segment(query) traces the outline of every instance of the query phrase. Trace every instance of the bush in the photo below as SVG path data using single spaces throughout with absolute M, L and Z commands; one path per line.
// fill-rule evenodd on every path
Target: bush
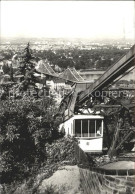
M 0 108 L 1 109 L 0 116 L 0 120 L 1 140 L 0 138 L 1 146 L 1 154 L 2 176 L 2 183 L 8 183 L 14 180 L 22 180 L 25 176 L 25 178 L 30 175 L 32 166 L 35 165 L 40 166 L 41 163 L 47 159 L 45 146 L 46 142 L 50 142 L 55 138 L 59 137 L 59 134 L 57 130 L 58 122 L 53 120 L 53 116 L 54 112 L 49 109 L 51 103 L 49 99 L 44 99 L 44 109 L 42 100 L 38 101 L 32 101 L 29 99 L 26 101 L 22 100 L 8 101 L 0 101 Z

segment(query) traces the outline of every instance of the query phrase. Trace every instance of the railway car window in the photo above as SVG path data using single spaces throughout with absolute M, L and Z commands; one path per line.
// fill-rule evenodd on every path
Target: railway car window
M 91 123 L 89 125 L 89 137 L 95 137 L 95 125 L 96 123 L 94 119 L 88 121 Z
M 76 119 L 74 123 L 75 129 L 75 136 L 78 137 L 95 137 L 102 136 L 102 120 L 100 119 Z M 72 127 L 71 125 L 71 129 L 72 131 Z
M 88 119 L 83 119 L 82 122 L 82 137 L 88 137 Z
M 77 137 L 81 137 L 81 120 L 75 120 L 75 136 Z
M 96 136 L 101 136 L 102 134 L 102 120 L 97 120 L 96 123 Z

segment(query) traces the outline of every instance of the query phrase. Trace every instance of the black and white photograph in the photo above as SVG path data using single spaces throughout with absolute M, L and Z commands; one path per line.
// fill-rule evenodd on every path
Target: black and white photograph
M 0 152 L 0 194 L 135 194 L 135 0 L 88 0 L 84 1 L 80 0 L 22 0 L 1 0 L 0 3 Z

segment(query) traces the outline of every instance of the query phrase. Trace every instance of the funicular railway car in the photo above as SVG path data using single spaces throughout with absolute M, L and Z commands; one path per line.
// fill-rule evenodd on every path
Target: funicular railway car
M 103 123 L 104 117 L 100 115 L 81 115 L 77 114 L 79 115 L 75 115 L 63 123 L 61 124 L 60 128 L 61 132 L 62 130 L 65 132 L 65 136 L 67 136 L 69 135 L 78 139 L 78 143 L 81 149 L 86 152 L 93 153 L 102 153 L 103 145 Z

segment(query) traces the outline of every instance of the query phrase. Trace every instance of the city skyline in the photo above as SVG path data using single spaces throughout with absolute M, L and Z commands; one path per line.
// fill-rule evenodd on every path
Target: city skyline
M 130 39 L 135 40 L 135 27 L 134 21 L 135 17 L 134 10 L 134 1 L 96 1 L 49 1 L 1 1 L 1 37 L 21 37 L 54 38 L 95 38 L 100 39 L 105 38 L 109 39 L 116 38 Z

